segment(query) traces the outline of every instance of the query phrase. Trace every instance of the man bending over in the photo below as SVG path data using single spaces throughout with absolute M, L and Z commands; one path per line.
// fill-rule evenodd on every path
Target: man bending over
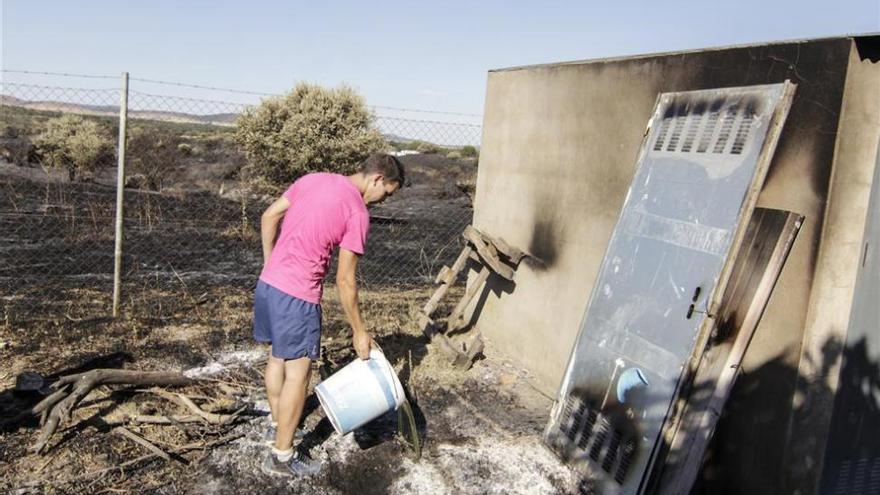
M 344 312 L 353 332 L 353 346 L 359 359 L 368 359 L 372 342 L 359 311 L 355 273 L 358 261 L 363 254 L 369 226 L 369 216 L 366 205 L 378 203 L 390 196 L 404 183 L 404 167 L 394 156 L 375 153 L 361 164 L 357 173 L 349 176 L 327 173 L 308 174 L 295 181 L 284 194 L 267 208 L 260 219 L 264 264 L 255 292 L 254 309 L 254 337 L 256 341 L 272 344 L 265 372 L 265 381 L 272 422 L 266 436 L 273 448 L 262 465 L 263 472 L 288 475 L 312 475 L 320 471 L 320 463 L 293 449 L 293 439 L 302 414 L 311 372 L 311 361 L 317 359 L 320 351 L 322 281 L 328 270 L 333 250 L 339 246 L 338 265 L 336 282 Z

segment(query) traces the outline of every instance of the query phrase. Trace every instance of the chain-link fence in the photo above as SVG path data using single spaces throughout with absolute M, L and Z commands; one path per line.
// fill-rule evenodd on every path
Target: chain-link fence
M 75 79 L 81 87 L 62 84 L 73 77 L 42 74 L 52 81 L 12 80 L 6 72 L 0 86 L 0 295 L 5 320 L 66 318 L 73 321 L 109 315 L 113 290 L 116 199 L 116 157 L 121 91 L 118 78 L 96 77 Z M 161 318 L 228 291 L 251 291 L 262 264 L 259 231 L 259 216 L 272 197 L 254 195 L 237 176 L 247 160 L 233 138 L 235 117 L 265 94 L 236 91 L 229 100 L 201 97 L 215 89 L 131 78 L 129 87 L 121 281 L 122 309 Z M 471 198 L 477 163 L 466 151 L 480 142 L 478 116 L 374 107 L 375 125 L 401 155 L 412 185 L 372 211 L 371 233 L 359 275 L 365 286 L 428 284 L 440 266 L 452 262 L 460 248 L 460 233 L 471 220 Z

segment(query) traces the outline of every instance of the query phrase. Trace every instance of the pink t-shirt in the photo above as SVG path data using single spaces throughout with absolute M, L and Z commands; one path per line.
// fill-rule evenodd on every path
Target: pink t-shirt
M 306 175 L 295 181 L 283 195 L 291 203 L 282 221 L 280 232 L 269 259 L 260 275 L 262 281 L 290 295 L 315 304 L 320 303 L 322 292 L 322 281 L 328 270 L 333 249 L 337 246 L 363 255 L 369 226 L 369 214 L 361 194 L 346 176 L 327 173 L 315 173 Z

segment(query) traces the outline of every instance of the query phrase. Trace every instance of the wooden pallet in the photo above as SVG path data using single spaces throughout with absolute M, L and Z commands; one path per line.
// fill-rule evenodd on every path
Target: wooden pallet
M 461 369 L 469 369 L 478 355 L 483 351 L 484 344 L 480 333 L 476 332 L 456 346 L 448 334 L 464 329 L 469 323 L 464 314 L 468 306 L 485 288 L 486 283 L 493 274 L 510 282 L 514 281 L 516 267 L 525 255 L 522 251 L 511 246 L 502 239 L 490 236 L 469 225 L 464 230 L 462 235 L 466 243 L 452 267 L 443 266 L 435 279 L 435 283 L 440 284 L 423 308 L 420 323 L 424 334 L 447 356 L 454 367 Z M 469 264 L 478 274 L 450 314 L 444 319 L 435 318 L 434 313 L 452 285 L 456 283 L 460 273 L 468 268 Z

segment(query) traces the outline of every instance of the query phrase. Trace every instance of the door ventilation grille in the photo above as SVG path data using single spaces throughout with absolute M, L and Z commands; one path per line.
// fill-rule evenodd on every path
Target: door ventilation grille
M 833 493 L 835 495 L 846 495 L 875 494 L 880 493 L 880 457 L 873 458 L 865 458 L 846 460 L 841 463 L 838 468 L 838 472 Z
M 569 395 L 563 406 L 559 424 L 561 438 L 566 440 L 572 452 L 572 457 L 589 461 L 599 467 L 617 483 L 623 485 L 636 454 L 637 438 L 631 434 L 627 434 L 627 429 L 615 426 L 614 422 L 577 396 Z
M 743 153 L 752 131 L 756 113 L 754 102 L 744 101 L 728 102 L 720 100 L 711 103 L 686 101 L 671 102 L 667 108 L 658 128 L 652 150 L 656 152 L 687 153 L 705 153 L 739 155 Z

